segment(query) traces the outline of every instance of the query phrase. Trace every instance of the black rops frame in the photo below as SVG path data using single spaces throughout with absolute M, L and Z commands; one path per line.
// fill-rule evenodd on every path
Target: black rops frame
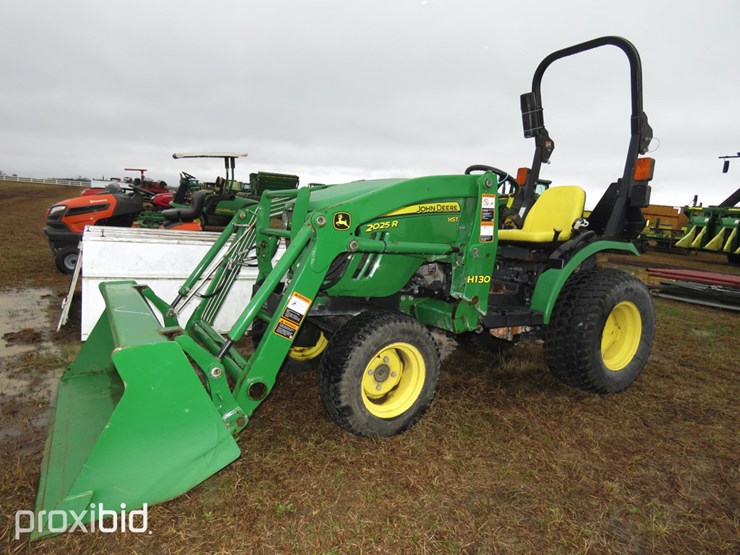
M 547 68 L 555 61 L 572 55 L 608 45 L 616 46 L 624 52 L 629 60 L 631 85 L 631 134 L 623 176 L 610 186 L 599 201 L 589 218 L 589 229 L 597 235 L 622 239 L 634 239 L 645 226 L 640 207 L 649 205 L 650 187 L 647 181 L 636 181 L 634 175 L 635 165 L 639 155 L 647 152 L 653 133 L 643 108 L 641 59 L 638 52 L 632 43 L 621 37 L 607 35 L 554 52 L 542 60 L 533 76 L 532 91 L 521 95 L 521 109 L 525 138 L 535 138 L 535 153 L 524 189 L 524 202 L 531 205 L 534 200 L 535 187 L 543 163 L 547 163 L 554 148 L 554 143 L 545 127 L 541 95 L 541 79 Z

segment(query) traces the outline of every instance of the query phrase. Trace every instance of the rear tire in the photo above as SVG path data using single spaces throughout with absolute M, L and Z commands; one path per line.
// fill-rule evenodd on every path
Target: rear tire
M 55 263 L 58 270 L 65 274 L 72 274 L 77 264 L 79 253 L 78 247 L 74 245 L 67 245 L 58 251 L 55 256 Z
M 570 278 L 558 297 L 546 334 L 544 352 L 546 362 L 554 376 L 567 385 L 588 391 L 600 393 L 614 393 L 625 389 L 635 381 L 640 374 L 650 353 L 654 332 L 655 315 L 651 297 L 645 285 L 638 279 L 622 271 L 609 268 L 597 268 L 579 272 Z
M 347 322 L 333 337 L 324 353 L 319 369 L 319 383 L 321 399 L 330 417 L 342 428 L 356 435 L 367 437 L 385 437 L 400 433 L 415 424 L 429 407 L 435 395 L 439 378 L 440 362 L 436 344 L 425 326 L 409 316 L 394 312 L 365 312 Z

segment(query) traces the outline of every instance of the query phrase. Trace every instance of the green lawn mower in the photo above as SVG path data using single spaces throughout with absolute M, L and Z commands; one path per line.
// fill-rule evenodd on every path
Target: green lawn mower
M 214 183 L 200 183 L 191 175 L 185 172 L 181 173 L 180 187 L 172 200 L 171 208 L 158 212 L 150 212 L 140 219 L 141 226 L 198 231 L 203 229 L 220 231 L 229 223 L 238 210 L 256 205 L 262 193 L 267 190 L 281 190 L 298 188 L 299 177 L 295 175 L 261 172 L 250 173 L 250 182 L 243 183 L 235 179 L 235 162 L 237 158 L 246 157 L 246 153 L 217 152 L 212 153 L 173 153 L 173 159 L 183 159 L 204 158 L 208 159 L 223 158 L 225 167 L 225 177 L 218 177 Z M 184 195 L 189 192 L 193 194 L 189 204 L 184 204 Z M 197 190 L 192 186 L 197 183 Z
M 59 531 L 64 522 L 87 522 L 103 509 L 120 512 L 167 501 L 189 490 L 240 456 L 236 438 L 271 392 L 286 357 L 318 358 L 319 391 L 327 413 L 344 431 L 376 439 L 405 431 L 422 417 L 435 396 L 442 363 L 430 329 L 456 334 L 489 334 L 500 338 L 543 339 L 547 367 L 564 383 L 593 393 L 614 393 L 627 388 L 640 374 L 649 356 L 654 330 L 654 311 L 648 290 L 639 280 L 621 271 L 595 266 L 598 252 L 638 253 L 632 243 L 646 225 L 639 208 L 648 205 L 654 161 L 638 156 L 646 152 L 653 133 L 642 107 L 641 64 L 637 49 L 622 37 L 603 37 L 552 53 L 537 66 L 531 91 L 521 96 L 524 135 L 536 141 L 532 165 L 513 176 L 492 166 L 476 165 L 457 175 L 374 180 L 264 192 L 256 205 L 239 209 L 205 257 L 198 263 L 172 303 L 159 298 L 148 287 L 129 280 L 100 285 L 107 307 L 75 361 L 62 375 L 43 460 L 37 504 L 38 537 Z M 554 185 L 536 195 L 541 165 L 549 161 L 554 145 L 544 124 L 540 85 L 545 70 L 557 60 L 602 46 L 617 46 L 629 59 L 632 101 L 631 134 L 623 175 L 609 186 L 588 218 L 584 218 L 585 191 L 579 187 Z M 260 273 L 252 296 L 226 336 L 215 332 L 213 324 L 243 266 L 256 263 Z M 247 357 L 238 350 L 246 334 L 253 335 L 254 352 Z M 177 317 L 188 302 L 199 302 L 187 323 Z

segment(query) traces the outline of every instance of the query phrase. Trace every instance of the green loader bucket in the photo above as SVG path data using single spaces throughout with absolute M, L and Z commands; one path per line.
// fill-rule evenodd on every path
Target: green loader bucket
M 107 307 L 77 358 L 61 378 L 46 443 L 36 507 L 36 528 L 31 538 L 63 532 L 66 525 L 96 521 L 101 510 L 122 512 L 165 501 L 180 495 L 227 465 L 240 455 L 240 450 L 180 346 L 163 335 L 161 326 L 132 282 L 113 282 L 100 285 Z

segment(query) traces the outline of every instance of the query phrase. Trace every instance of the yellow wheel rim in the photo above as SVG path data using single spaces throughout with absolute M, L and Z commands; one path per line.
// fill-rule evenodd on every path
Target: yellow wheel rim
M 320 332 L 320 336 L 315 345 L 310 347 L 292 347 L 289 351 L 289 355 L 291 359 L 299 361 L 304 361 L 313 359 L 317 357 L 327 348 L 328 341 L 322 331 Z
M 408 343 L 398 342 L 389 345 L 380 350 L 367 365 L 364 371 L 361 386 L 361 395 L 365 408 L 374 416 L 385 419 L 390 419 L 400 416 L 412 406 L 421 393 L 425 381 L 426 369 L 424 360 L 419 350 Z
M 642 333 L 642 322 L 639 310 L 635 304 L 629 301 L 624 301 L 617 304 L 613 309 L 606 320 L 602 334 L 601 349 L 602 358 L 605 366 L 612 371 L 619 371 L 626 367 L 633 359 L 638 349 Z

